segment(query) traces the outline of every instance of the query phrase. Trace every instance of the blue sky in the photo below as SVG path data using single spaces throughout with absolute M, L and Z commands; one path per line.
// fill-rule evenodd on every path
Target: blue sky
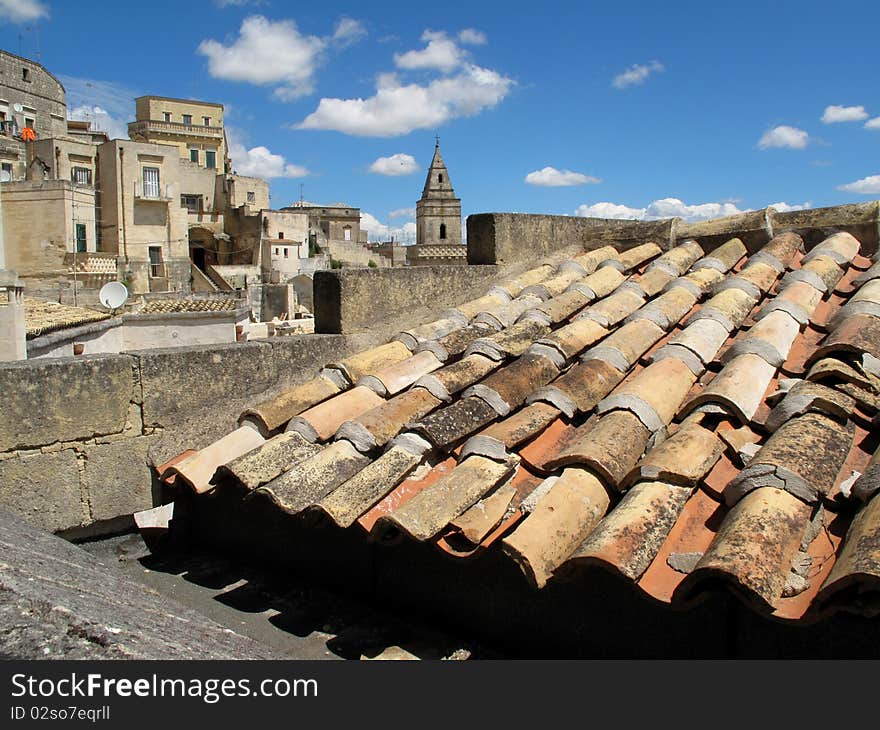
M 238 172 L 271 176 L 272 206 L 278 208 L 299 198 L 326 203 L 341 201 L 360 207 L 375 238 L 391 227 L 400 239 L 412 238 L 412 217 L 437 135 L 464 213 L 507 211 L 651 218 L 675 214 L 694 219 L 776 204 L 812 207 L 880 198 L 880 91 L 876 45 L 880 3 L 741 2 L 729 3 L 444 2 L 294 3 L 277 0 L 198 0 L 140 3 L 45 0 L 0 0 L 0 42 L 5 50 L 36 57 L 66 84 L 69 109 L 121 134 L 133 116 L 133 96 L 145 94 L 198 98 L 225 104 L 234 164 Z

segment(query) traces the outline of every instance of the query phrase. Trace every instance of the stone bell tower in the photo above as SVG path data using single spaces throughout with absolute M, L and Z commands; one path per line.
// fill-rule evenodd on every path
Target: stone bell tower
M 421 199 L 416 203 L 416 222 L 417 228 L 416 243 L 420 245 L 433 244 L 461 244 L 461 201 L 456 197 L 444 162 L 439 149 L 439 137 L 436 137 L 434 155 L 427 176 Z

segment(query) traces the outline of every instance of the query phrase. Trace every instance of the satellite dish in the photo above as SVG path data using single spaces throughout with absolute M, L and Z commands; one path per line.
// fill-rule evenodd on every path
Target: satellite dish
M 126 301 L 129 293 L 125 285 L 117 281 L 106 283 L 99 292 L 99 299 L 102 304 L 109 309 L 115 310 L 122 306 Z
M 20 103 L 13 103 L 13 108 L 15 112 L 20 113 L 23 111 L 23 105 Z

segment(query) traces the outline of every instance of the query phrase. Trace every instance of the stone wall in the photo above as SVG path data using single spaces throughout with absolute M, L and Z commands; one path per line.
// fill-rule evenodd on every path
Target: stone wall
M 0 507 L 16 513 L 41 528 L 77 536 L 111 531 L 130 526 L 130 514 L 158 503 L 152 468 L 188 448 L 202 448 L 236 427 L 240 412 L 276 391 L 307 379 L 323 366 L 373 343 L 372 338 L 311 335 L 238 343 L 129 352 L 116 355 L 99 355 L 0 363 L 0 391 L 3 395 L 3 417 L 0 421 Z
M 841 230 L 849 231 L 861 241 L 863 254 L 870 255 L 877 251 L 880 232 L 878 225 L 880 201 L 789 212 L 778 212 L 771 208 L 710 220 L 687 223 L 678 218 L 655 221 L 637 221 L 558 216 L 503 213 L 488 213 L 469 216 L 467 221 L 468 263 L 510 265 L 539 259 L 561 248 L 577 244 L 591 249 L 609 242 L 622 250 L 647 241 L 653 241 L 665 249 L 687 239 L 695 239 L 709 251 L 734 235 L 741 237 L 750 252 L 754 252 L 776 234 L 790 230 L 807 233 L 806 243 L 809 248 L 831 233 Z
M 371 332 L 391 336 L 407 327 L 437 316 L 443 310 L 486 292 L 500 272 L 497 266 L 427 266 L 423 267 L 374 269 L 345 269 L 316 272 L 313 281 L 316 332 L 329 333 L 346 333 Z

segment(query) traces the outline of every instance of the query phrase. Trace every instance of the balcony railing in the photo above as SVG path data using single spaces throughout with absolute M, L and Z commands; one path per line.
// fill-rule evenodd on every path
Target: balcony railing
M 169 185 L 153 184 L 149 180 L 145 186 L 143 179 L 133 182 L 135 200 L 161 202 L 166 203 L 171 201 L 172 197 Z
M 218 139 L 222 139 L 223 133 L 222 127 L 216 126 L 195 125 L 155 120 L 148 120 L 128 123 L 129 135 L 133 138 L 137 135 L 142 135 L 150 133 L 159 133 L 190 136 L 200 136 Z

